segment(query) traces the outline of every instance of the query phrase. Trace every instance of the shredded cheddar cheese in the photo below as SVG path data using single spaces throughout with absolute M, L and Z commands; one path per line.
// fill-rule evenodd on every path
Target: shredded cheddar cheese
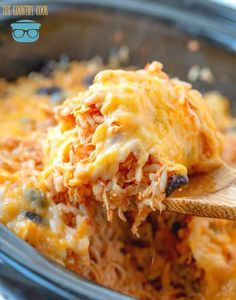
M 45 152 L 45 159 L 46 169 L 41 180 L 43 187 L 49 179 L 58 192 L 66 189 L 81 188 L 86 185 L 88 190 L 92 190 L 90 197 L 95 194 L 96 200 L 104 202 L 108 212 L 108 218 L 112 220 L 113 210 L 117 207 L 121 218 L 125 219 L 123 212 L 129 209 L 129 201 L 137 205 L 143 219 L 148 212 L 145 207 L 152 210 L 160 208 L 160 201 L 168 194 L 167 187 L 172 175 L 185 176 L 193 172 L 203 172 L 220 166 L 221 162 L 220 154 L 222 149 L 222 140 L 200 93 L 191 89 L 190 85 L 175 79 L 170 79 L 162 70 L 162 64 L 154 62 L 141 71 L 108 70 L 98 73 L 89 89 L 66 101 L 57 110 L 58 126 L 49 131 L 48 142 Z M 121 166 L 127 162 L 132 155 L 133 160 L 134 174 L 128 175 L 130 166 L 121 170 Z M 157 165 L 156 169 L 151 172 L 144 173 L 150 160 Z M 141 221 L 137 220 L 134 226 L 134 232 Z M 132 192 L 129 198 L 130 190 L 136 186 L 137 192 Z M 60 178 L 61 188 L 55 178 Z M 136 195 L 136 204 L 133 199 Z M 72 202 L 77 201 L 73 197 Z

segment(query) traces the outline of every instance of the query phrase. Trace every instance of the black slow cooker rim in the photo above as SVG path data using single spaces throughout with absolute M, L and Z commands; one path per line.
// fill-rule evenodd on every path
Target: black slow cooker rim
M 205 38 L 222 47 L 233 52 L 236 52 L 236 10 L 218 3 L 214 3 L 208 0 L 202 1 L 197 1 L 149 0 L 83 0 L 70 0 L 66 1 L 60 0 L 51 0 L 47 3 L 52 11 L 60 10 L 63 8 L 72 8 L 78 6 L 86 8 L 92 7 L 125 12 L 144 15 L 173 23 L 176 27 L 197 37 Z M 19 4 L 19 1 L 14 0 L 10 1 L 3 0 L 1 5 L 9 4 L 14 5 Z M 0 15 L 0 21 L 15 19 L 17 17 L 10 16 L 6 16 Z M 45 1 L 41 0 L 37 0 L 37 5 L 44 4 L 45 6 Z M 21 0 L 20 5 L 28 4 L 28 0 Z

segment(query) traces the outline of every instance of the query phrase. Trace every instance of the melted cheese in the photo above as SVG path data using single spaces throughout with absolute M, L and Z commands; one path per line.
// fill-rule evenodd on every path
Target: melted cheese
M 216 130 L 215 125 L 207 109 L 200 93 L 191 89 L 191 86 L 178 80 L 171 79 L 161 71 L 162 65 L 155 61 L 144 70 L 135 71 L 109 70 L 101 72 L 96 76 L 94 83 L 86 92 L 80 93 L 77 97 L 67 100 L 58 111 L 60 125 L 49 134 L 49 144 L 46 150 L 46 163 L 52 171 L 58 167 L 62 169 L 70 169 L 68 184 L 72 186 L 93 181 L 100 178 L 106 180 L 114 177 L 118 170 L 119 164 L 125 160 L 130 153 L 134 154 L 138 162 L 139 171 L 146 162 L 150 154 L 162 165 L 166 165 L 167 171 L 186 175 L 188 172 L 205 171 L 220 165 L 221 139 Z M 99 108 L 104 121 L 97 126 L 89 145 L 95 148 L 88 158 L 69 164 L 67 158 L 71 149 L 79 148 L 79 139 L 82 132 L 86 137 L 86 128 L 82 129 L 84 120 L 89 123 L 90 116 L 88 112 L 92 105 Z

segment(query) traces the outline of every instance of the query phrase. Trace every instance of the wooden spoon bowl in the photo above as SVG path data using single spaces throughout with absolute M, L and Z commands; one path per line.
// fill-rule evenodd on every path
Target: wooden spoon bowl
M 181 191 L 177 191 L 170 197 L 165 199 L 163 202 L 167 211 L 175 212 L 192 215 L 206 217 L 223 219 L 234 220 L 236 221 L 236 170 L 225 165 L 225 166 L 207 173 L 194 175 L 190 177 L 189 185 Z

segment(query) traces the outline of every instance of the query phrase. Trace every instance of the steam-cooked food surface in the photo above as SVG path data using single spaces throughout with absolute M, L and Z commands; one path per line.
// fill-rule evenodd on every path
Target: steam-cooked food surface
M 149 211 L 161 208 L 161 201 L 175 190 L 187 184 L 189 173 L 207 171 L 220 165 L 221 139 L 209 112 L 200 93 L 191 89 L 190 85 L 175 79 L 170 79 L 167 74 L 162 71 L 162 64 L 154 62 L 142 70 L 136 71 L 108 70 L 100 72 L 89 89 L 66 101 L 62 106 L 57 108 L 56 116 L 59 122 L 58 126 L 49 131 L 47 148 L 45 154 L 46 170 L 42 179 L 42 186 L 55 186 L 55 193 L 63 192 L 65 189 L 82 191 L 86 189 L 86 196 L 82 193 L 84 200 L 93 196 L 99 201 L 103 202 L 108 212 L 108 216 L 111 221 L 114 209 L 118 209 L 120 217 L 125 219 L 123 212 L 129 210 L 138 211 L 138 218 L 144 218 Z M 81 200 L 73 196 L 69 198 L 72 203 Z
M 138 72 L 106 71 L 99 74 L 90 88 L 94 74 L 104 68 L 93 60 L 88 62 L 54 63 L 55 71 L 44 69 L 45 76 L 35 72 L 12 83 L 1 80 L 0 86 L 0 222 L 44 254 L 82 276 L 120 292 L 145 300 L 169 299 L 196 300 L 235 300 L 236 248 L 236 227 L 234 222 L 196 218 L 163 212 L 152 212 L 146 217 L 150 210 L 160 207 L 162 198 L 187 183 L 189 173 L 219 166 L 221 162 L 219 157 L 221 140 L 205 106 L 209 105 L 218 129 L 225 135 L 224 159 L 231 164 L 236 161 L 236 137 L 233 117 L 229 114 L 228 102 L 218 94 L 207 95 L 207 101 L 187 84 L 176 80 L 172 80 L 162 71 L 160 63 L 155 63 Z M 137 233 L 137 227 L 143 219 L 142 225 L 138 229 L 138 235 L 132 233 L 131 226 Z M 69 97 L 62 106 L 57 106 Z

